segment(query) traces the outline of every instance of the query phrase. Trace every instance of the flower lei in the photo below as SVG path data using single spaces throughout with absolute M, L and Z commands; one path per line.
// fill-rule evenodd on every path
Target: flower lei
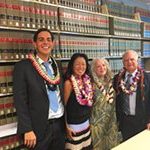
M 129 89 L 127 89 L 125 85 L 125 80 L 124 82 L 123 77 L 125 74 L 126 70 L 123 68 L 120 72 L 118 78 L 118 88 L 119 88 L 125 93 L 130 95 L 131 94 L 136 91 L 136 88 L 139 81 L 141 80 L 141 89 L 143 89 L 143 83 L 144 79 L 143 70 L 142 69 L 138 67 L 137 71 L 135 75 L 136 76 L 132 78 L 133 81 L 130 85 Z
M 54 77 L 50 77 L 45 70 L 44 70 L 36 59 L 34 55 L 30 53 L 28 56 L 28 58 L 32 63 L 33 66 L 37 71 L 40 75 L 41 76 L 42 76 L 44 80 L 46 80 L 49 84 L 53 84 L 53 85 L 61 83 L 60 82 L 60 74 L 58 68 L 58 66 L 57 69 L 57 75 Z M 55 63 L 57 67 L 57 62 L 54 61 Z
M 83 79 L 84 86 L 82 86 L 81 82 L 78 78 L 73 75 L 71 75 L 71 78 L 70 78 L 73 85 L 73 89 L 74 89 L 77 100 L 80 105 L 83 105 L 92 106 L 93 102 L 93 88 L 92 86 L 90 77 L 86 74 L 85 74 L 82 79 Z
M 110 79 L 109 84 L 107 90 L 106 89 L 102 83 L 97 79 L 99 78 L 94 77 L 95 84 L 96 84 L 100 91 L 104 96 L 105 97 L 107 102 L 110 103 L 112 103 L 114 99 L 114 91 L 111 80 Z

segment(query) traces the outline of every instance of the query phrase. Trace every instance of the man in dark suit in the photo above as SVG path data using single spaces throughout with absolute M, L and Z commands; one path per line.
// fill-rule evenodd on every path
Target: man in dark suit
M 131 50 L 127 50 L 123 55 L 123 63 L 124 67 L 123 68 L 114 78 L 114 87 L 116 91 L 117 95 L 116 96 L 116 109 L 117 119 L 119 124 L 119 128 L 122 134 L 123 138 L 124 141 L 145 129 L 150 129 L 150 74 L 142 70 L 138 65 L 138 55 L 135 51 Z
M 42 28 L 35 32 L 33 39 L 33 43 L 36 51 L 35 54 L 29 54 L 29 58 L 16 63 L 14 71 L 14 99 L 18 117 L 18 134 L 23 135 L 24 144 L 28 147 L 35 150 L 64 150 L 64 140 L 65 142 L 64 133 L 64 118 L 63 120 L 64 112 L 64 107 L 62 99 L 62 81 L 59 69 L 58 64 L 53 58 L 51 54 L 54 44 L 54 38 L 52 34 L 48 29 Z M 49 64 L 47 69 L 45 63 Z M 52 75 L 48 74 L 49 69 Z

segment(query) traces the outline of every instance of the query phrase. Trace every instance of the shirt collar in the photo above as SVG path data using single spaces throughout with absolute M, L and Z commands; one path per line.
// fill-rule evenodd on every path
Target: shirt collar
M 38 61 L 41 66 L 44 62 L 38 55 L 37 55 L 36 54 L 37 61 Z M 50 57 L 48 61 L 50 65 L 51 63 L 52 65 L 52 59 Z
M 132 77 L 134 77 L 137 72 L 137 68 L 133 73 L 126 72 L 125 78 L 129 75 L 127 74 L 132 74 Z

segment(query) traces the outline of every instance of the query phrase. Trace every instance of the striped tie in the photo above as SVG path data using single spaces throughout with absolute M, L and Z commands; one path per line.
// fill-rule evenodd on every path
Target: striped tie
M 129 101 L 129 94 L 124 94 L 124 99 L 123 106 L 123 110 L 126 115 L 129 115 L 130 114 Z M 129 90 L 130 86 L 130 80 L 132 76 L 132 74 L 128 74 L 125 86 L 126 86 L 127 90 Z

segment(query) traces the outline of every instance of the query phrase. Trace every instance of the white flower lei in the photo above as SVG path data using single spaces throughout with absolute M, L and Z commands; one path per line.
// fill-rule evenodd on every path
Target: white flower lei
M 129 89 L 127 89 L 125 85 L 125 82 L 122 78 L 120 81 L 120 86 L 123 92 L 125 92 L 125 93 L 130 95 L 131 94 L 136 91 L 137 84 L 141 76 L 141 75 L 140 71 L 136 71 L 138 72 L 135 74 L 135 76 L 132 81 L 133 81 L 130 85 Z
M 73 75 L 71 75 L 71 80 L 73 85 L 73 89 L 74 89 L 77 100 L 80 105 L 83 105 L 92 106 L 93 102 L 93 89 L 90 77 L 86 74 L 85 74 L 82 79 L 83 79 L 83 82 L 85 86 L 85 87 L 84 89 L 82 85 L 79 80 L 80 79 L 78 79 Z
M 34 55 L 31 53 L 28 55 L 28 58 L 32 63 L 33 66 L 37 71 L 44 79 L 45 80 L 50 84 L 55 84 L 53 85 L 58 84 L 60 83 L 60 74 L 58 69 L 58 65 L 57 68 L 57 74 L 54 78 L 49 76 L 42 68 L 39 63 L 36 59 Z M 56 61 L 55 64 L 57 65 Z
M 114 99 L 114 90 L 112 84 L 112 82 L 109 82 L 108 88 L 106 91 L 106 89 L 102 83 L 96 78 L 98 77 L 94 77 L 94 80 L 101 93 L 103 94 L 106 99 L 106 100 L 108 103 L 112 103 Z

